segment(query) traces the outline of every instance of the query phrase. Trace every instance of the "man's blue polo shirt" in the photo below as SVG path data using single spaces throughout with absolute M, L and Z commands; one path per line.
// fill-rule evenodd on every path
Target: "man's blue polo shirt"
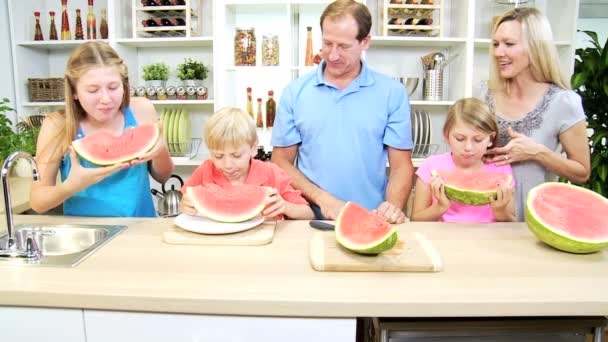
M 271 141 L 272 146 L 283 147 L 299 144 L 296 164 L 298 169 L 316 185 L 344 201 L 353 201 L 369 209 L 377 208 L 385 199 L 385 192 L 388 179 L 386 174 L 387 152 L 385 145 L 400 149 L 409 150 L 413 148 L 411 130 L 409 101 L 404 86 L 389 77 L 369 69 L 364 62 L 359 76 L 343 91 L 323 79 L 324 62 L 316 70 L 292 82 L 284 89 L 280 101 Z

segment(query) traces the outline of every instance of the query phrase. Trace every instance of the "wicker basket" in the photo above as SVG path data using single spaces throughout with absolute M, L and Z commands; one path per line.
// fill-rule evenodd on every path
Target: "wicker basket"
M 30 96 L 30 101 L 35 102 L 62 101 L 64 100 L 64 78 L 28 78 L 28 84 Z

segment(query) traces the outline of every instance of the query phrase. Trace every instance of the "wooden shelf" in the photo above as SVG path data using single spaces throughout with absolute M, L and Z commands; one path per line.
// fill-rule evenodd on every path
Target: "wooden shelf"
M 91 41 L 92 40 L 47 40 L 43 41 L 24 41 L 16 45 L 20 46 L 40 49 L 53 50 L 72 49 L 81 44 Z M 108 43 L 108 39 L 99 39 L 94 41 L 100 41 Z
M 116 42 L 122 45 L 140 48 L 162 48 L 169 47 L 173 48 L 188 47 L 213 47 L 213 37 L 209 36 L 205 36 L 203 37 L 192 37 L 188 38 L 184 37 L 173 37 L 143 38 L 139 38 L 117 39 Z

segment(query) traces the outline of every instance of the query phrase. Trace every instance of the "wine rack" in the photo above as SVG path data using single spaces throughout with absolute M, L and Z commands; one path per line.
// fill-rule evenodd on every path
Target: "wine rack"
M 196 37 L 201 36 L 201 26 L 200 0 L 132 0 L 132 16 L 133 38 L 151 38 L 174 37 Z
M 378 11 L 382 28 L 382 35 L 387 36 L 421 36 L 425 37 L 444 36 L 443 31 L 443 13 L 442 0 L 380 0 L 378 3 Z

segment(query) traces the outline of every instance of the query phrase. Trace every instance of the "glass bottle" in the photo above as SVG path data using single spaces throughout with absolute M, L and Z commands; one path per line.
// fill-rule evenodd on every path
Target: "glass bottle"
M 61 30 L 61 39 L 64 40 L 71 40 L 71 34 L 69 24 L 69 19 L 67 9 L 67 0 L 61 0 L 62 8 Z
M 107 39 L 108 37 L 108 32 L 107 15 L 106 10 L 105 8 L 101 10 L 101 17 L 100 28 L 99 28 L 101 39 Z
M 313 66 L 314 64 L 313 59 L 312 38 L 312 27 L 308 26 L 307 29 L 306 49 L 305 62 L 305 66 Z
M 88 0 L 88 4 L 87 25 L 87 39 L 97 39 L 96 34 L 96 19 L 95 15 L 93 11 L 94 0 Z
M 34 40 L 39 41 L 40 41 L 44 40 L 42 30 L 40 24 L 40 12 L 34 12 L 35 18 L 35 35 Z
M 253 28 L 247 29 L 243 29 L 237 28 L 235 33 L 234 42 L 234 54 L 235 66 L 256 66 L 256 41 L 255 32 Z
M 49 13 L 50 17 L 49 40 L 58 40 L 58 36 L 55 23 L 55 13 L 54 11 L 50 11 Z
M 266 126 L 269 127 L 273 127 L 274 122 L 276 113 L 276 103 L 273 98 L 274 93 L 272 90 L 268 91 L 268 99 L 266 103 Z
M 82 23 L 80 12 L 80 9 L 76 9 L 76 20 L 75 35 L 75 39 L 78 40 L 83 40 L 84 38 Z
M 247 106 L 246 104 L 247 111 L 252 118 L 255 118 L 253 111 L 252 98 L 252 89 L 251 87 L 247 87 Z
M 263 122 L 262 103 L 262 98 L 258 98 L 257 101 L 258 106 L 257 112 L 256 127 L 261 128 L 263 128 Z

